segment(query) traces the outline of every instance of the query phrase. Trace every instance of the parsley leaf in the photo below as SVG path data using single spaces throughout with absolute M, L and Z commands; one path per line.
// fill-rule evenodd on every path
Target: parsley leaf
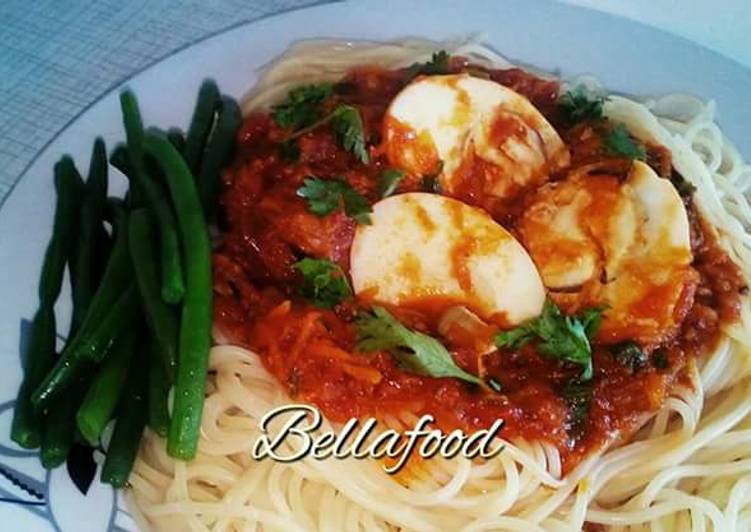
M 633 341 L 627 341 L 612 345 L 609 349 L 619 364 L 629 369 L 630 373 L 634 374 L 647 364 L 647 356 L 638 344 Z
M 430 174 L 424 175 L 421 184 L 422 191 L 440 194 L 441 192 L 441 188 L 439 178 L 440 175 L 443 171 L 444 164 L 443 160 L 439 160 L 434 171 Z
M 370 224 L 370 214 L 372 209 L 366 198 L 353 189 L 344 179 L 324 180 L 313 177 L 304 179 L 302 187 L 298 188 L 296 192 L 297 196 L 304 198 L 307 202 L 310 212 L 322 217 L 334 212 L 342 201 L 346 215 L 355 220 L 360 224 Z
M 295 131 L 287 137 L 283 143 L 288 143 L 322 125 L 329 124 L 342 147 L 353 154 L 364 164 L 369 163 L 369 156 L 366 146 L 363 122 L 359 110 L 351 105 L 340 104 L 329 114 L 320 118 L 320 102 L 312 103 L 307 99 L 299 103 L 293 104 L 286 103 L 279 106 L 275 106 L 273 115 L 278 124 L 288 124 L 283 127 L 292 127 Z
M 417 373 L 433 377 L 452 377 L 476 384 L 481 383 L 477 377 L 466 372 L 457 366 L 453 360 L 449 351 L 435 338 L 419 332 L 410 330 L 400 323 L 387 311 L 381 307 L 373 307 L 373 315 L 367 315 L 358 319 L 356 323 L 358 331 L 358 349 L 363 352 L 383 350 L 389 350 L 403 364 Z
M 644 148 L 636 141 L 632 138 L 624 124 L 620 123 L 613 127 L 611 131 L 604 136 L 603 142 L 606 153 L 611 155 L 620 156 L 632 159 L 637 159 L 644 160 L 646 156 Z
M 660 370 L 664 370 L 668 368 L 670 364 L 669 361 L 667 351 L 664 349 L 659 349 L 654 352 L 653 359 L 653 363 L 654 367 Z
M 352 291 L 341 268 L 331 261 L 308 258 L 305 258 L 293 265 L 303 275 L 303 283 L 300 290 L 301 295 L 318 307 L 329 309 L 344 300 L 352 296 Z
M 441 50 L 433 54 L 430 61 L 422 63 L 413 63 L 407 70 L 407 81 L 410 81 L 419 75 L 434 75 L 449 74 L 449 62 L 450 56 L 445 50 Z
M 584 383 L 576 381 L 567 384 L 560 392 L 561 397 L 563 398 L 569 408 L 569 413 L 567 421 L 567 431 L 570 437 L 577 439 L 582 436 L 586 426 L 587 416 L 590 409 L 593 395 L 593 386 L 589 383 Z
M 354 154 L 362 163 L 366 164 L 369 162 L 369 158 L 365 143 L 363 123 L 359 112 L 356 108 L 349 105 L 339 105 L 330 116 L 330 120 L 331 126 L 339 141 L 346 150 Z
M 287 162 L 298 162 L 300 155 L 300 148 L 298 143 L 296 139 L 292 139 L 290 140 L 284 141 L 279 144 L 279 154 L 282 159 Z
M 676 190 L 682 198 L 690 198 L 696 191 L 696 187 L 677 172 L 673 171 L 670 180 Z
M 405 174 L 403 171 L 394 169 L 389 169 L 382 172 L 378 180 L 378 190 L 380 197 L 384 198 L 389 196 L 394 193 Z
M 321 104 L 324 100 L 333 94 L 333 85 L 329 83 L 321 83 L 301 86 L 291 90 L 286 100 L 279 104 L 272 106 L 271 114 L 273 119 L 280 127 L 294 129 L 302 128 L 310 125 L 320 118 Z
M 580 85 L 572 90 L 566 92 L 559 100 L 559 105 L 564 117 L 568 122 L 573 123 L 590 120 L 598 120 L 602 118 L 603 105 L 606 99 L 604 96 L 598 95 L 584 86 Z
M 302 187 L 298 188 L 296 192 L 297 196 L 306 199 L 310 212 L 322 217 L 334 212 L 339 206 L 341 196 L 342 182 L 333 180 L 329 181 L 311 177 L 304 179 Z
M 342 191 L 342 196 L 345 214 L 356 221 L 361 225 L 367 225 L 371 224 L 370 214 L 372 209 L 366 198 L 353 189 L 352 187 L 345 183 L 346 187 Z
M 422 178 L 421 187 L 423 191 L 427 192 L 440 194 L 440 183 L 438 177 L 434 175 L 427 175 Z
M 593 308 L 585 309 L 579 317 L 588 338 L 593 338 L 599 330 L 602 322 L 602 314 L 606 307 L 595 307 Z
M 589 309 L 577 317 L 565 316 L 553 301 L 547 300 L 543 308 L 542 314 L 534 320 L 519 327 L 506 331 L 499 332 L 495 337 L 495 344 L 500 348 L 517 349 L 532 341 L 536 341 L 538 351 L 545 356 L 559 359 L 583 366 L 581 378 L 585 382 L 593 377 L 592 354 L 590 339 L 596 332 L 601 318 L 602 309 Z

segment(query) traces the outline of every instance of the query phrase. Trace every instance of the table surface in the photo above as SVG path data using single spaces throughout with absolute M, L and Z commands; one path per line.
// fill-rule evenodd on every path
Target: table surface
M 101 95 L 107 92 L 135 73 L 178 49 L 229 27 L 295 8 L 323 3 L 319 0 L 42 0 L 4 0 L 0 4 L 0 112 L 0 206 L 36 155 L 68 124 Z M 748 35 L 751 28 L 751 2 L 744 0 L 565 0 L 573 3 L 622 15 L 692 39 L 751 67 L 751 48 Z

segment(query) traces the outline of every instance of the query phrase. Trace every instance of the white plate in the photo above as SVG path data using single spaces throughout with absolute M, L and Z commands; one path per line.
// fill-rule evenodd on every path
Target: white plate
M 718 100 L 720 122 L 747 157 L 751 156 L 751 107 L 747 99 L 751 91 L 751 71 L 706 49 L 639 24 L 573 6 L 538 1 L 476 2 L 399 1 L 382 0 L 322 6 L 288 13 L 232 29 L 180 51 L 123 83 L 137 92 L 147 124 L 186 127 L 201 79 L 213 76 L 223 91 L 238 97 L 254 82 L 256 69 L 283 51 L 290 43 L 298 39 L 316 37 L 386 40 L 412 36 L 442 40 L 483 33 L 490 44 L 507 57 L 567 76 L 595 73 L 610 89 L 645 96 L 681 90 Z M 102 134 L 110 147 L 123 138 L 116 89 L 88 108 L 38 156 L 0 210 L 0 294 L 3 304 L 0 313 L 0 485 L 0 528 L 11 530 L 82 532 L 108 530 L 132 530 L 136 528 L 119 496 L 95 480 L 86 496 L 79 493 L 63 467 L 48 475 L 40 466 L 35 454 L 19 450 L 8 438 L 12 404 L 22 374 L 19 359 L 20 321 L 31 317 L 36 307 L 36 291 L 41 258 L 51 229 L 54 200 L 52 180 L 52 165 L 64 153 L 71 153 L 81 169 L 86 169 L 94 136 Z M 60 332 L 67 330 L 69 304 L 59 304 L 58 325 Z M 60 300 L 69 300 L 65 291 Z

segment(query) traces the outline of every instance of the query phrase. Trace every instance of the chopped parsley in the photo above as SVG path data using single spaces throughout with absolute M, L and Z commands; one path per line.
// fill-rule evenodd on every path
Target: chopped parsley
M 322 103 L 328 98 L 333 95 L 337 86 L 331 83 L 321 83 L 301 86 L 291 90 L 285 101 L 271 107 L 271 115 L 276 124 L 293 132 L 282 144 L 287 144 L 296 138 L 324 124 L 329 123 L 341 145 L 346 150 L 352 153 L 364 164 L 369 163 L 369 157 L 366 147 L 363 123 L 358 109 L 350 105 L 340 104 L 331 112 L 324 116 Z M 280 149 L 285 150 L 283 145 Z
M 381 198 L 385 198 L 393 194 L 398 187 L 405 174 L 403 171 L 394 169 L 389 169 L 382 172 L 378 180 L 378 191 Z
M 291 90 L 286 100 L 280 104 L 272 106 L 271 115 L 275 122 L 281 127 L 295 130 L 309 126 L 321 118 L 321 103 L 333 94 L 333 85 L 329 83 L 321 83 L 301 86 Z
M 430 61 L 422 63 L 413 63 L 407 70 L 407 80 L 408 82 L 420 75 L 440 75 L 450 73 L 449 64 L 450 55 L 444 50 L 433 53 Z
M 303 180 L 303 186 L 297 189 L 296 194 L 306 200 L 310 211 L 318 216 L 323 217 L 337 210 L 342 202 L 345 214 L 360 224 L 371 224 L 370 215 L 372 209 L 366 198 L 359 193 L 348 183 L 342 179 L 325 180 L 314 177 L 310 177 Z
M 436 193 L 440 193 L 440 185 L 439 181 L 437 177 L 433 175 L 429 175 L 422 178 L 421 186 L 422 190 L 426 192 Z
M 592 353 L 590 339 L 594 337 L 600 325 L 602 309 L 598 308 L 588 309 L 578 316 L 565 316 L 553 301 L 547 300 L 544 305 L 542 314 L 530 322 L 510 330 L 497 333 L 495 337 L 495 343 L 498 347 L 510 349 L 517 349 L 535 340 L 538 351 L 544 356 L 555 358 L 582 366 L 581 381 L 589 381 L 593 376 Z
M 696 191 L 696 187 L 677 172 L 673 171 L 670 180 L 676 190 L 682 198 L 690 198 Z
M 279 154 L 282 159 L 287 162 L 298 162 L 300 155 L 300 148 L 298 143 L 296 139 L 292 139 L 279 143 Z
M 637 159 L 644 160 L 646 156 L 643 146 L 632 138 L 624 124 L 618 123 L 604 136 L 603 141 L 604 150 L 607 154 L 632 159 Z
M 439 177 L 443 170 L 444 163 L 441 159 L 437 165 L 435 170 L 430 174 L 426 175 L 422 178 L 421 187 L 423 191 L 427 192 L 436 193 L 440 194 L 441 192 Z
M 329 116 L 330 124 L 340 143 L 346 150 L 353 154 L 364 164 L 369 163 L 369 156 L 366 147 L 363 123 L 359 112 L 356 108 L 349 105 L 339 105 Z
M 436 339 L 428 335 L 408 329 L 398 321 L 384 308 L 375 306 L 372 315 L 361 316 L 356 322 L 358 337 L 358 349 L 363 352 L 369 352 L 383 350 L 389 351 L 406 367 L 417 373 L 433 377 L 452 377 L 476 384 L 481 383 L 477 377 L 466 372 L 456 365 L 449 351 Z
M 559 393 L 566 403 L 569 409 L 569 413 L 567 421 L 567 431 L 570 437 L 576 439 L 581 437 L 586 427 L 587 418 L 591 405 L 593 394 L 593 387 L 591 383 L 584 383 L 577 381 L 573 381 L 564 386 Z
M 301 295 L 316 306 L 328 309 L 332 308 L 342 301 L 352 296 L 352 291 L 343 272 L 338 265 L 328 260 L 305 258 L 293 265 L 302 274 L 303 282 L 300 291 Z
M 647 356 L 638 344 L 633 341 L 625 341 L 610 347 L 609 349 L 619 364 L 629 369 L 632 374 L 637 372 L 647 364 Z
M 668 368 L 670 364 L 666 350 L 662 349 L 659 349 L 654 352 L 653 357 L 653 363 L 654 367 L 660 370 L 664 370 Z
M 584 121 L 593 121 L 602 119 L 603 107 L 606 98 L 588 89 L 584 85 L 580 85 L 575 88 L 565 93 L 559 100 L 559 105 L 565 119 L 571 123 L 576 123 Z

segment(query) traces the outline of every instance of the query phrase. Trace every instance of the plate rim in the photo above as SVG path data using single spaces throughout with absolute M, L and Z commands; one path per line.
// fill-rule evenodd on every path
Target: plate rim
M 54 133 L 39 149 L 17 175 L 4 197 L 0 199 L 0 212 L 16 193 L 17 185 L 25 178 L 29 171 L 54 143 L 83 116 L 91 109 L 118 89 L 137 77 L 182 53 L 228 33 L 258 24 L 263 24 L 271 19 L 282 18 L 291 14 L 304 11 L 327 9 L 335 5 L 344 5 L 348 3 L 366 3 L 366 0 L 321 0 L 320 2 L 310 5 L 292 7 L 281 11 L 266 14 L 252 20 L 244 19 L 187 42 L 164 55 L 154 59 L 141 67 L 118 79 L 105 88 L 97 97 L 83 107 Z M 737 60 L 681 35 L 619 14 L 602 11 L 593 7 L 581 5 L 560 0 L 542 0 L 541 5 L 550 5 L 557 4 L 573 11 L 581 11 L 629 26 L 636 26 L 650 33 L 659 34 L 677 43 L 682 47 L 693 48 L 709 55 L 720 63 L 727 63 L 751 76 L 751 68 Z

